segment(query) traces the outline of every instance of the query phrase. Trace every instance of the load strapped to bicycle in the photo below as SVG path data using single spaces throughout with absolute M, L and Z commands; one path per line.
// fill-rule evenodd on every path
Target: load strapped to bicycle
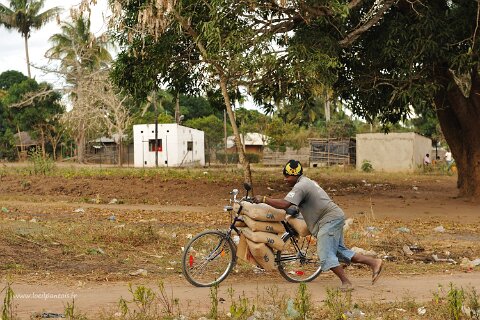
M 305 223 L 298 215 L 298 211 L 294 208 L 285 210 L 277 209 L 265 204 L 254 204 L 252 199 L 248 194 L 251 189 L 250 185 L 245 183 L 246 195 L 239 200 L 236 198 L 239 192 L 235 188 L 231 193 L 230 204 L 223 209 L 231 214 L 231 224 L 227 230 L 208 230 L 194 236 L 185 247 L 182 259 L 182 270 L 185 277 L 191 284 L 200 287 L 208 287 L 219 283 L 225 279 L 233 269 L 237 261 L 237 257 L 267 270 L 272 270 L 276 268 L 285 279 L 291 282 L 308 282 L 314 280 L 321 272 L 320 263 L 317 255 L 316 240 L 309 233 Z

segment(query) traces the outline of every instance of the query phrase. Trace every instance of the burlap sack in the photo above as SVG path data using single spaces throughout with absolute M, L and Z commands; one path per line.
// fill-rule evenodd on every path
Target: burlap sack
M 251 241 L 247 239 L 248 247 L 252 255 L 256 261 L 258 265 L 260 265 L 264 270 L 270 271 L 275 269 L 275 257 L 271 248 L 270 248 L 264 243 L 258 243 Z
M 239 242 L 237 246 L 236 254 L 238 258 L 254 265 L 258 265 L 256 260 L 253 256 L 248 245 L 246 237 L 242 234 L 240 234 L 240 237 Z
M 284 226 L 283 226 L 281 222 L 270 222 L 258 221 L 254 220 L 247 216 L 242 216 L 242 218 L 247 226 L 253 231 L 255 232 L 259 231 L 273 233 L 277 234 L 281 233 L 282 234 L 286 231 Z
M 276 221 L 280 221 L 284 220 L 286 215 L 285 210 L 281 209 L 277 209 L 263 203 L 258 204 L 254 204 L 244 201 L 241 202 L 242 209 L 241 213 L 250 217 L 251 219 L 259 221 L 265 221 L 269 222 Z
M 242 220 L 239 220 L 235 222 L 234 226 L 238 228 L 247 227 L 247 225 L 244 220 L 244 219 L 243 215 L 242 218 L 241 216 Z
M 249 240 L 259 243 L 264 243 L 271 247 L 272 248 L 278 250 L 282 250 L 284 246 L 284 242 L 281 237 L 275 234 L 266 232 L 254 232 L 250 229 L 248 228 L 245 228 L 241 229 L 242 234 Z
M 290 215 L 287 215 L 286 219 L 289 224 L 297 231 L 300 236 L 304 237 L 308 235 L 310 235 L 310 233 L 304 220 L 303 217 L 294 217 Z

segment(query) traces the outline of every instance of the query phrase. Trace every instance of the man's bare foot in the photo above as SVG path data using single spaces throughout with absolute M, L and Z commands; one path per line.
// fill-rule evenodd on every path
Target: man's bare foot
M 339 288 L 340 291 L 343 292 L 353 291 L 354 289 L 353 284 L 349 282 L 344 282 L 346 283 L 342 283 L 342 284 Z
M 378 280 L 381 274 L 383 267 L 383 261 L 380 259 L 376 259 L 376 263 L 375 264 L 372 268 L 372 286 Z

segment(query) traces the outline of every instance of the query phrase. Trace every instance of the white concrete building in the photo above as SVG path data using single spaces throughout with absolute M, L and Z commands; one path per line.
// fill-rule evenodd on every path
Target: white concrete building
M 374 170 L 380 171 L 397 172 L 412 172 L 419 167 L 423 165 L 423 158 L 428 152 L 431 159 L 434 159 L 431 153 L 432 147 L 431 139 L 425 137 L 413 132 L 407 133 L 391 133 L 387 134 L 381 133 L 356 134 L 356 166 L 357 170 L 361 170 L 362 163 L 366 160 L 372 164 Z
M 204 132 L 199 130 L 175 124 L 158 124 L 158 163 L 159 167 L 205 166 L 205 161 Z M 155 124 L 142 124 L 133 126 L 134 148 L 134 167 L 155 167 Z

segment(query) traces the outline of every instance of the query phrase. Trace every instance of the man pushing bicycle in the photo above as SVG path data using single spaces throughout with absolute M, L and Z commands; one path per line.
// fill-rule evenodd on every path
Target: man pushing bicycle
M 345 215 L 342 209 L 332 201 L 325 191 L 314 181 L 303 175 L 303 169 L 299 161 L 293 160 L 289 160 L 283 169 L 284 180 L 288 186 L 292 188 L 290 192 L 286 195 L 284 199 L 278 199 L 257 195 L 254 199 L 254 203 L 265 203 L 275 208 L 282 209 L 287 209 L 293 205 L 298 207 L 302 215 L 311 234 L 317 237 L 317 251 L 321 266 L 323 272 L 330 270 L 341 280 L 342 284 L 340 288 L 343 291 L 353 290 L 353 286 L 340 265 L 340 261 L 347 263 L 359 263 L 367 265 L 372 269 L 372 285 L 377 281 L 381 273 L 383 264 L 382 260 L 356 253 L 346 247 L 344 243 L 343 228 L 345 221 Z

